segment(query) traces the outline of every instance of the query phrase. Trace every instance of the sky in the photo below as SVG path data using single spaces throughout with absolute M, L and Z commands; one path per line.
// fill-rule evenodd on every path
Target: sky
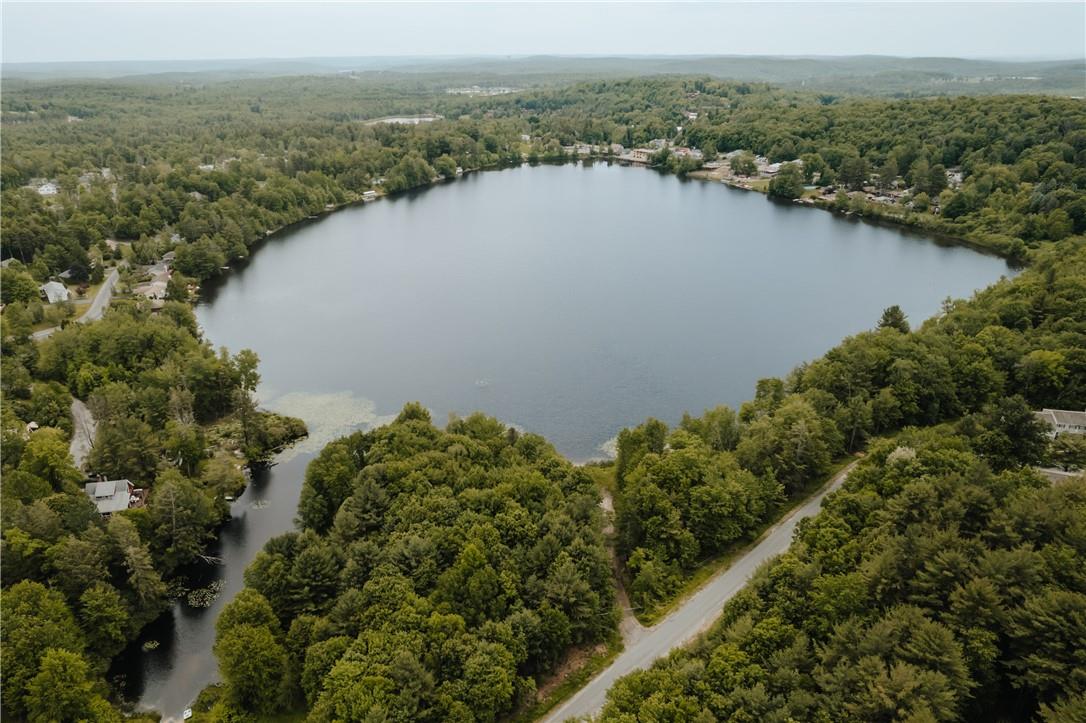
M 307 2 L 64 2 L 3 0 L 2 11 L 3 62 L 174 60 L 410 55 L 620 55 L 690 54 L 841 55 L 869 54 L 985 58 L 1086 58 L 1086 2 L 838 2 L 625 3 Z

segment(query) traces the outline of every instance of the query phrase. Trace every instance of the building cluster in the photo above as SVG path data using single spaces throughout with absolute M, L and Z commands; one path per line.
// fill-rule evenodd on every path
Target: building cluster
M 176 255 L 174 250 L 164 254 L 161 261 L 148 267 L 146 271 L 149 278 L 132 288 L 133 294 L 143 297 L 149 301 L 152 311 L 157 311 L 165 305 L 169 280 L 173 273 L 172 266 Z
M 670 141 L 665 139 L 653 139 L 646 146 L 627 150 L 618 145 L 619 150 L 615 154 L 619 159 L 633 163 L 642 164 L 651 163 L 654 156 L 662 150 L 668 150 L 672 155 L 683 158 L 689 158 L 701 162 L 705 157 L 700 150 L 674 144 Z
M 494 96 L 514 93 L 520 90 L 514 87 L 501 86 L 491 87 L 484 87 L 476 85 L 465 87 L 456 87 L 446 88 L 446 94 L 477 96 Z

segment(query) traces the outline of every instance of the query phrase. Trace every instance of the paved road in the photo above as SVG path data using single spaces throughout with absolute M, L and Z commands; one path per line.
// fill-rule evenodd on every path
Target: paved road
M 1086 474 L 1086 470 L 1068 471 L 1055 468 L 1035 468 L 1039 473 L 1053 484 L 1057 484 Z
M 119 269 L 114 268 L 104 282 L 84 314 L 77 319 L 78 324 L 99 320 L 110 303 L 115 285 L 119 278 Z M 59 327 L 53 327 L 35 332 L 31 335 L 34 340 L 39 340 L 47 338 L 53 334 Z
M 825 487 L 766 533 L 757 545 L 712 579 L 677 609 L 653 627 L 645 629 L 633 641 L 625 640 L 626 648 L 613 663 L 545 719 L 546 723 L 556 723 L 570 719 L 598 714 L 604 705 L 607 691 L 617 679 L 637 670 L 649 667 L 654 661 L 689 642 L 710 627 L 719 616 L 726 602 L 745 586 L 757 568 L 767 560 L 785 551 L 790 545 L 795 527 L 801 519 L 815 515 L 819 511 L 823 498 L 841 485 L 855 462 L 840 473 Z
M 71 412 L 73 423 L 73 431 L 70 446 L 70 452 L 77 468 L 82 469 L 84 460 L 92 448 L 96 430 L 96 422 L 91 412 L 81 400 L 73 397 Z

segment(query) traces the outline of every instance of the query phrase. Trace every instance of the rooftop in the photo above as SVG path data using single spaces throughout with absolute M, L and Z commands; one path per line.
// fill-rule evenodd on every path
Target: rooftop
M 1069 426 L 1086 428 L 1086 411 L 1065 410 L 1050 409 L 1046 408 L 1041 411 L 1034 413 L 1039 417 L 1053 426 Z
M 85 483 L 85 493 L 95 504 L 99 513 L 104 515 L 129 509 L 132 499 L 133 486 L 129 480 L 123 479 L 121 480 L 107 480 Z

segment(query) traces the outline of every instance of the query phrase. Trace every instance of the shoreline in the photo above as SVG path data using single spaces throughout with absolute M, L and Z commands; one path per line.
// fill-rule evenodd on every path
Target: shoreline
M 834 209 L 824 201 L 814 200 L 805 203 L 799 199 L 775 199 L 766 192 L 721 178 L 713 178 L 708 170 L 700 169 L 681 176 L 644 164 L 627 161 L 609 155 L 589 155 L 571 159 L 530 161 L 525 155 L 519 163 L 502 163 L 463 169 L 463 173 L 451 178 L 439 177 L 420 185 L 390 193 L 379 192 L 376 197 L 368 200 L 358 197 L 331 206 L 293 222 L 266 231 L 265 235 L 250 246 L 250 251 L 256 249 L 263 241 L 291 228 L 307 222 L 313 222 L 350 207 L 362 206 L 388 198 L 395 198 L 407 193 L 416 192 L 453 182 L 472 173 L 495 171 L 525 166 L 578 164 L 585 162 L 604 162 L 625 167 L 641 167 L 667 175 L 710 183 L 718 183 L 734 190 L 758 193 L 765 196 L 767 200 L 826 211 L 843 218 L 858 220 L 887 228 L 893 228 L 913 233 L 935 242 L 965 247 L 982 254 L 1004 259 L 1013 270 L 1020 270 L 1028 266 L 1028 260 L 1020 264 L 1013 263 L 1005 253 L 962 236 L 930 229 L 918 224 L 895 218 Z M 205 283 L 216 284 L 232 271 L 242 268 L 252 254 L 229 265 L 225 272 L 209 279 Z M 200 302 L 199 295 L 193 305 Z

